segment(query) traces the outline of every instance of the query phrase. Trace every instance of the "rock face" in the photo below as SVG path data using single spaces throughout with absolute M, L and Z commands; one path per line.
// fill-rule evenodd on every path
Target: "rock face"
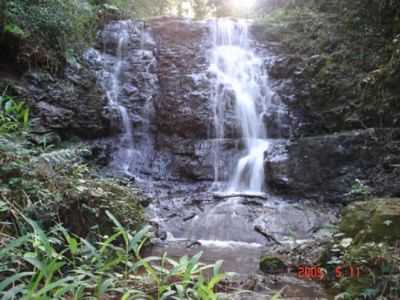
M 206 45 L 209 41 L 208 28 L 205 24 L 178 19 L 160 20 L 151 21 L 151 30 L 157 45 L 158 72 L 160 83 L 160 95 L 155 104 L 157 117 L 156 122 L 159 131 L 167 135 L 177 135 L 183 138 L 198 139 L 206 139 L 212 121 L 209 106 L 210 88 L 207 76 L 207 65 Z
M 265 168 L 267 184 L 280 193 L 296 194 L 308 198 L 336 202 L 345 201 L 357 179 L 363 181 L 373 194 L 381 196 L 399 196 L 397 176 L 399 171 L 397 166 L 400 156 L 396 154 L 399 143 L 399 128 L 383 127 L 391 123 L 392 117 L 382 117 L 381 124 L 372 117 L 377 114 L 372 111 L 370 116 L 354 105 L 349 110 L 354 88 L 348 84 L 340 70 L 334 70 L 325 56 L 319 54 L 309 57 L 289 51 L 279 42 L 279 36 L 268 35 L 268 30 L 260 27 L 253 27 L 253 35 L 264 41 L 271 52 L 276 54 L 267 66 L 269 75 L 274 82 L 277 95 L 287 107 L 289 117 L 286 122 L 289 129 L 290 143 L 280 143 L 266 154 Z M 326 82 L 327 78 L 336 82 Z M 267 117 L 267 124 L 272 119 Z M 366 121 L 362 125 L 361 118 Z M 332 86 L 338 86 L 333 91 Z
M 168 176 L 189 180 L 213 180 L 212 162 L 209 152 L 212 144 L 207 140 L 209 131 L 212 126 L 212 117 L 209 104 L 210 90 L 210 84 L 207 75 L 207 48 L 209 44 L 208 25 L 183 19 L 160 18 L 150 22 L 150 31 L 157 45 L 156 55 L 158 67 L 157 72 L 160 84 L 158 97 L 154 100 L 155 116 L 154 120 L 155 140 L 155 149 L 161 153 L 161 161 L 167 162 L 166 169 L 170 171 Z
M 397 187 L 398 183 L 396 177 L 398 156 L 394 153 L 397 148 L 398 142 L 387 143 L 388 138 L 396 138 L 397 131 L 389 130 L 369 129 L 344 132 L 333 135 L 317 136 L 298 139 L 286 144 L 278 144 L 275 148 L 275 154 L 266 158 L 265 169 L 268 184 L 274 189 L 284 193 L 299 195 L 311 199 L 316 199 L 335 202 L 346 200 L 357 180 L 361 180 L 370 188 L 370 192 L 380 195 L 388 195 L 397 196 L 399 192 Z
M 17 98 L 27 101 L 33 112 L 33 132 L 38 133 L 55 132 L 63 136 L 77 135 L 86 138 L 95 138 L 109 135 L 118 129 L 113 126 L 105 108 L 107 101 L 104 94 L 97 84 L 95 73 L 83 62 L 70 62 L 66 67 L 63 78 L 59 78 L 38 70 L 29 72 L 24 75 L 21 80 L 9 82 L 15 93 Z

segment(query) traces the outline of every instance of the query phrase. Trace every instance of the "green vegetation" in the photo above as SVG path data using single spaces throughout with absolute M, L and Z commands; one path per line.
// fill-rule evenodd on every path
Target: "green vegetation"
M 400 57 L 399 29 L 400 23 L 400 7 L 398 1 L 306 1 L 290 1 L 291 4 L 265 16 L 261 16 L 259 22 L 267 39 L 280 42 L 296 68 L 296 80 L 306 80 L 309 92 L 300 103 L 316 124 L 320 123 L 319 131 L 329 133 L 347 129 L 377 127 L 392 127 L 398 125 L 400 109 L 399 103 Z
M 24 102 L 20 102 L 16 101 L 11 97 L 7 96 L 0 96 L 0 134 L 14 133 L 21 132 L 21 130 L 26 129 L 29 125 L 29 109 Z
M 333 240 L 328 250 L 324 255 L 322 262 L 328 270 L 327 274 L 333 275 L 329 280 L 328 284 L 346 299 L 364 298 L 371 299 L 376 299 L 380 296 L 386 299 L 397 299 L 400 295 L 400 238 L 400 204 L 399 199 L 374 199 L 370 201 L 356 202 L 348 206 L 343 212 L 343 216 Z M 351 276 L 350 266 L 353 268 L 353 276 Z M 359 275 L 355 275 L 357 271 L 358 269 Z
M 66 60 L 72 56 L 79 53 L 93 43 L 97 30 L 106 22 L 113 19 L 129 18 L 144 19 L 150 17 L 163 15 L 177 10 L 187 1 L 161 0 L 111 0 L 107 1 L 95 0 L 45 0 L 41 1 L 21 0 L 6 0 L 1 3 L 0 26 L 0 45 L 4 51 L 4 59 L 12 60 L 24 67 L 39 67 L 44 68 L 54 73 L 61 71 Z M 206 2 L 197 0 L 192 4 L 197 17 L 202 18 L 208 13 Z
M 287 267 L 283 261 L 276 257 L 268 256 L 269 255 L 261 257 L 260 262 L 260 270 L 267 274 L 283 273 L 287 271 Z
M 16 55 L 15 58 L 20 64 L 32 67 L 39 66 L 46 68 L 52 71 L 56 71 L 62 64 L 68 51 L 77 51 L 88 45 L 94 38 L 96 28 L 96 13 L 86 1 L 69 0 L 65 1 L 57 0 L 36 1 L 22 0 L 7 0 L 4 4 L 4 18 L 1 25 L 5 27 L 2 34 L 1 44 L 5 49 L 7 54 L 11 56 Z
M 71 146 L 67 149 L 56 150 L 33 147 L 9 138 L 0 138 L 0 199 L 10 207 L 39 222 L 45 228 L 49 228 L 62 221 L 64 226 L 80 236 L 93 236 L 110 233 L 110 223 L 105 213 L 108 210 L 120 220 L 128 229 L 135 230 L 144 223 L 143 210 L 140 204 L 143 197 L 135 188 L 129 185 L 124 185 L 113 179 L 101 178 L 91 172 L 84 159 L 88 152 L 84 146 Z M 3 221 L 9 222 L 11 226 L 6 226 L 2 229 L 17 234 L 19 226 L 13 213 L 3 214 Z
M 83 146 L 70 146 L 66 149 L 44 149 L 35 147 L 26 141 L 24 137 L 16 139 L 11 137 L 0 139 L 0 294 L 2 299 L 135 299 L 166 299 L 171 296 L 177 299 L 217 299 L 214 289 L 217 283 L 223 279 L 223 274 L 219 272 L 222 262 L 211 265 L 205 265 L 200 262 L 201 254 L 191 257 L 183 257 L 176 261 L 166 256 L 141 258 L 141 249 L 151 235 L 148 227 L 143 227 L 144 219 L 143 210 L 140 204 L 142 197 L 135 187 L 117 180 L 98 177 L 84 161 L 89 151 Z
M 368 200 L 371 196 L 371 192 L 369 187 L 364 183 L 358 179 L 356 179 L 351 188 L 350 192 L 345 195 L 346 197 L 346 201 L 349 202 L 359 201 Z
M 142 258 L 140 253 L 142 248 L 149 236 L 148 227 L 133 234 L 124 228 L 111 214 L 107 213 L 110 220 L 114 223 L 115 231 L 111 236 L 104 236 L 94 243 L 74 235 L 61 226 L 56 226 L 48 233 L 42 230 L 38 224 L 22 216 L 24 223 L 31 226 L 25 229 L 26 233 L 17 238 L 2 239 L 2 248 L 0 252 L 0 294 L 4 300 L 13 299 L 37 300 L 42 299 L 170 299 L 217 299 L 213 291 L 215 286 L 224 276 L 219 271 L 221 263 L 213 265 L 205 265 L 199 262 L 201 253 L 191 258 L 183 257 L 178 261 L 172 260 L 166 256 Z M 213 271 L 208 281 L 202 274 L 209 269 Z

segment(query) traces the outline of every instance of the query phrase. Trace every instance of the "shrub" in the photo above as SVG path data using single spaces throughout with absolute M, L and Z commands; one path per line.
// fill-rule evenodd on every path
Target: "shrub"
M 23 216 L 20 216 L 30 228 L 25 234 L 18 238 L 12 238 L 4 244 L 0 251 L 0 294 L 4 300 L 11 299 L 112 299 L 197 299 L 212 300 L 218 298 L 214 293 L 215 285 L 225 276 L 220 273 L 221 262 L 211 265 L 200 264 L 201 253 L 191 258 L 183 256 L 178 262 L 165 256 L 141 258 L 141 249 L 150 235 L 148 227 L 136 232 L 131 232 L 125 229 L 109 212 L 108 216 L 115 226 L 115 232 L 110 236 L 100 237 L 100 241 L 94 244 L 84 239 L 80 239 L 61 226 L 56 227 L 47 234 L 39 225 Z M 203 276 L 204 270 L 212 269 L 212 277 L 208 280 Z
M 87 1 L 73 0 L 45 0 L 41 1 L 19 0 L 5 0 L 5 6 L 4 21 L 5 31 L 11 34 L 18 36 L 21 41 L 20 46 L 20 50 L 17 58 L 19 62 L 28 65 L 37 65 L 44 66 L 55 71 L 60 66 L 62 61 L 65 60 L 65 53 L 69 48 L 78 51 L 88 45 L 93 39 L 95 35 L 96 25 L 96 16 L 95 9 Z M 8 44 L 7 40 L 2 43 Z
M 64 226 L 76 234 L 85 237 L 93 237 L 97 234 L 108 234 L 112 227 L 105 213 L 108 209 L 123 223 L 125 227 L 133 230 L 142 225 L 144 221 L 143 209 L 140 203 L 143 197 L 139 191 L 130 185 L 123 185 L 119 181 L 108 178 L 99 178 L 91 173 L 83 158 L 87 153 L 87 149 L 80 145 L 64 150 L 50 149 L 53 151 L 42 153 L 44 149 L 26 149 L 23 144 L 0 137 L 0 200 L 7 203 L 12 207 L 16 208 L 29 217 L 39 222 L 45 228 L 49 228 L 58 222 L 63 222 Z M 11 215 L 0 216 L 0 221 L 11 222 L 15 219 Z M 8 229 L 13 232 L 13 227 Z
M 24 102 L 19 102 L 8 96 L 0 96 L 0 133 L 14 133 L 27 128 L 29 125 L 29 109 Z

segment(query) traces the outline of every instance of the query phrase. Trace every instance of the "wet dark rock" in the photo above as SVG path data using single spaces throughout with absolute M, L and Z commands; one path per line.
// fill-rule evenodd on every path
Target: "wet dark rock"
M 112 121 L 105 114 L 104 107 L 108 104 L 105 95 L 97 85 L 95 74 L 85 63 L 68 63 L 63 77 L 56 77 L 44 71 L 37 70 L 27 71 L 20 80 L 9 82 L 15 92 L 16 98 L 26 101 L 32 109 L 32 131 L 37 134 L 52 132 L 59 134 L 63 137 L 74 135 L 87 138 L 92 138 L 110 135 L 116 129 L 111 128 Z
M 118 44 L 120 29 L 120 22 L 125 22 L 131 25 L 129 28 L 129 33 L 131 36 L 137 34 L 135 35 L 141 34 L 140 29 L 136 25 L 140 22 L 124 21 L 112 21 L 104 27 L 103 31 L 100 31 L 97 37 L 97 43 L 96 48 L 102 51 L 105 51 L 110 54 L 115 55 L 118 48 Z M 137 49 L 141 49 L 141 43 L 140 38 L 134 39 L 133 37 L 130 41 L 130 47 Z M 145 25 L 143 21 L 140 27 L 144 28 Z
M 259 206 L 263 206 L 265 202 L 265 200 L 264 198 L 260 199 L 248 197 L 244 197 L 242 201 L 242 203 L 249 205 Z
M 28 140 L 32 142 L 33 144 L 41 146 L 45 148 L 51 146 L 56 146 L 60 144 L 62 140 L 59 134 L 58 134 L 54 132 L 49 132 L 47 133 L 30 133 L 28 137 Z
M 277 139 L 284 138 L 289 138 L 291 134 L 291 121 L 288 112 L 284 110 L 282 110 L 278 109 L 268 111 L 263 115 L 263 119 L 267 132 L 269 138 Z
M 235 276 L 231 275 L 224 279 L 219 286 L 224 289 L 228 293 L 219 293 L 221 300 L 270 300 L 278 294 L 285 299 L 328 299 L 326 294 L 321 286 L 316 282 L 309 280 L 305 280 L 299 279 L 295 274 L 266 274 L 262 275 L 258 274 L 253 274 L 245 276 L 236 274 Z
M 102 144 L 98 143 L 98 144 L 93 145 L 90 150 L 91 150 L 91 155 L 87 158 L 93 161 L 97 164 L 101 166 L 107 166 L 111 161 L 112 149 L 111 144 Z
M 208 67 L 205 54 L 206 49 L 204 45 L 207 40 L 208 27 L 204 24 L 183 19 L 159 19 L 151 22 L 151 30 L 158 47 L 157 59 L 160 84 L 160 95 L 155 104 L 157 129 L 168 136 L 175 135 L 185 138 L 206 138 L 211 124 L 211 114 L 208 102 L 210 90 L 209 82 L 206 73 Z
M 265 237 L 268 241 L 271 241 L 277 244 L 281 245 L 281 243 L 277 240 L 270 234 L 267 232 L 266 228 L 260 225 L 255 225 L 254 230 L 259 233 Z
M 211 181 L 214 179 L 214 165 L 215 154 L 213 151 L 213 144 L 218 142 L 220 146 L 224 151 L 224 155 L 219 157 L 219 163 L 225 166 L 229 166 L 231 161 L 238 155 L 238 149 L 240 149 L 240 141 L 229 139 L 219 141 L 210 139 L 204 140 L 183 139 L 175 135 L 171 136 L 167 136 L 162 134 L 158 137 L 157 144 L 157 149 L 166 151 L 165 155 L 168 168 L 171 176 L 175 178 L 194 180 Z M 223 176 L 228 179 L 229 173 L 229 169 L 225 168 Z
M 196 215 L 195 213 L 191 213 L 183 217 L 183 221 L 185 221 L 185 222 L 190 220 L 194 218 Z
M 291 77 L 294 74 L 299 72 L 298 68 L 298 64 L 301 59 L 299 57 L 293 56 L 280 56 L 271 62 L 269 69 L 269 74 L 272 78 L 277 79 L 282 79 Z
M 52 129 L 57 129 L 70 127 L 73 121 L 73 116 L 74 114 L 72 110 L 67 109 L 60 107 L 55 106 L 45 102 L 41 101 L 41 102 L 37 103 L 37 107 L 38 113 L 40 117 L 43 122 L 43 125 L 48 127 Z
M 304 239 L 309 239 L 314 237 L 314 229 L 331 223 L 335 221 L 337 212 L 332 207 L 319 207 L 310 203 L 300 203 L 295 204 L 281 203 L 277 205 L 266 205 L 263 209 L 263 213 L 259 213 L 253 223 L 254 228 L 259 235 L 273 243 L 278 244 L 284 240 L 289 240 L 294 238 L 299 240 Z
M 161 240 L 166 240 L 167 238 L 167 232 L 165 231 L 159 231 L 161 232 L 157 232 L 156 237 L 157 237 Z
M 380 166 L 383 153 L 387 152 L 384 141 L 393 134 L 393 130 L 381 130 L 369 129 L 365 130 L 352 131 L 329 135 L 303 138 L 293 141 L 276 153 L 266 158 L 265 170 L 268 185 L 280 191 L 315 199 L 322 199 L 326 201 L 345 201 L 345 195 L 350 192 L 356 179 L 370 179 L 376 169 Z M 380 173 L 386 178 L 392 175 L 391 171 Z M 369 180 L 368 184 L 374 188 L 375 184 L 373 180 Z

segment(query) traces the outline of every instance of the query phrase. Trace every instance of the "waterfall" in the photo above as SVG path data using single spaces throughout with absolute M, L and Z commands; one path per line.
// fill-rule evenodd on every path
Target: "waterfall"
M 114 155 L 114 163 L 127 174 L 129 174 L 129 168 L 133 157 L 134 143 L 132 124 L 127 108 L 121 103 L 121 86 L 122 88 L 121 78 L 123 74 L 123 66 L 126 60 L 132 23 L 128 21 L 118 22 L 117 40 L 116 61 L 108 75 L 104 77 L 103 83 L 110 106 L 117 109 L 121 117 L 123 133 L 121 135 L 119 144 L 120 148 Z
M 149 173 L 150 164 L 153 153 L 153 146 L 150 125 L 153 114 L 153 100 L 158 90 L 158 80 L 155 72 L 157 62 L 153 53 L 155 44 L 149 32 L 147 32 L 144 23 L 127 20 L 109 22 L 99 35 L 100 42 L 103 47 L 100 51 L 95 49 L 89 49 L 85 55 L 86 59 L 98 69 L 97 76 L 100 84 L 108 100 L 108 108 L 113 120 L 118 119 L 121 133 L 114 141 L 114 148 L 110 169 L 132 176 L 139 180 L 141 175 Z
M 214 119 L 215 134 L 217 142 L 214 151 L 215 155 L 214 170 L 215 182 L 222 180 L 218 158 L 221 153 L 220 144 L 225 138 L 226 115 L 233 105 L 236 123 L 237 122 L 240 128 L 239 138 L 243 140 L 245 148 L 243 156 L 236 162 L 236 166 L 224 191 L 231 193 L 239 192 L 244 193 L 261 193 L 264 189 L 264 154 L 269 146 L 266 129 L 262 119 L 263 114 L 269 105 L 271 92 L 269 88 L 267 76 L 264 70 L 263 60 L 250 48 L 249 25 L 246 21 L 235 21 L 228 19 L 218 19 L 213 25 L 213 48 L 211 52 L 211 64 L 209 70 L 215 77 L 214 90 L 212 100 Z

